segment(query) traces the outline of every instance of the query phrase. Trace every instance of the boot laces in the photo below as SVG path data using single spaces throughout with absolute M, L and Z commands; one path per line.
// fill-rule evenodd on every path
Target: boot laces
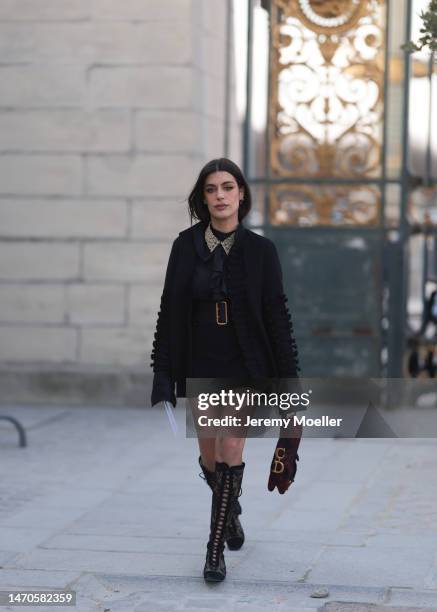
M 217 508 L 217 512 L 214 531 L 212 535 L 211 554 L 211 559 L 212 565 L 216 567 L 219 562 L 219 555 L 223 549 L 223 535 L 225 523 L 227 516 L 229 507 L 230 485 L 230 476 L 229 472 L 226 472 L 219 501 L 219 507 Z

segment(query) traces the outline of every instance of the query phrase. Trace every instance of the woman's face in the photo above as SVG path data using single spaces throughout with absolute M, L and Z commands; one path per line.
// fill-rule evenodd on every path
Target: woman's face
M 217 171 L 207 175 L 204 186 L 204 201 L 208 207 L 209 212 L 212 220 L 228 221 L 235 221 L 236 226 L 238 223 L 238 212 L 240 200 L 244 199 L 244 188 L 239 186 L 234 176 L 228 172 L 224 171 Z

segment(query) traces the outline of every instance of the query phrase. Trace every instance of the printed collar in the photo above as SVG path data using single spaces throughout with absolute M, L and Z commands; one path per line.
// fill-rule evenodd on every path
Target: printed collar
M 222 241 L 221 241 L 216 237 L 211 228 L 211 224 L 209 223 L 205 231 L 205 240 L 207 245 L 210 252 L 213 252 L 216 247 L 221 244 L 227 255 L 228 255 L 235 241 L 235 231 L 229 236 Z

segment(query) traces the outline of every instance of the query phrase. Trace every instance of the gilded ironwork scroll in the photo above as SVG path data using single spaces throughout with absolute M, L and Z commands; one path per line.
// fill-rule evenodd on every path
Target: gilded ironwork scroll
M 272 45 L 270 64 L 271 83 L 269 108 L 270 172 L 271 177 L 290 177 L 309 178 L 304 186 L 276 184 L 270 190 L 270 219 L 273 224 L 306 225 L 374 225 L 380 222 L 380 189 L 359 181 L 364 178 L 378 178 L 381 174 L 383 112 L 385 0 L 273 0 L 271 13 Z M 327 178 L 334 183 L 311 183 L 312 177 Z M 354 185 L 337 184 L 334 179 L 354 180 Z

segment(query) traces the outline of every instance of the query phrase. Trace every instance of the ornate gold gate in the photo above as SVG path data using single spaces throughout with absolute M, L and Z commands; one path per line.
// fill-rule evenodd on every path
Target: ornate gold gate
M 344 0 L 260 0 L 269 17 L 265 19 L 268 42 L 265 60 L 267 73 L 265 125 L 261 129 L 253 120 L 253 107 L 260 101 L 254 85 L 262 72 L 258 56 L 261 45 L 254 39 L 253 16 L 249 18 L 248 109 L 245 144 L 245 168 L 255 193 L 253 225 L 273 239 L 280 253 L 305 376 L 347 375 L 362 376 L 397 375 L 402 335 L 395 336 L 387 321 L 399 324 L 388 312 L 394 303 L 404 300 L 405 245 L 402 239 L 405 206 L 406 162 L 405 118 L 408 108 L 408 71 L 400 46 L 408 35 L 410 0 Z M 386 263 L 392 261 L 401 279 L 396 285 Z M 250 12 L 261 11 L 254 0 L 249 0 Z
M 272 177 L 319 177 L 360 179 L 381 176 L 384 69 L 385 2 L 342 0 L 275 0 L 272 4 L 271 24 L 272 32 L 271 74 L 272 80 L 269 124 L 271 148 L 270 155 Z M 334 224 L 373 225 L 380 222 L 381 214 L 380 190 L 372 185 L 355 183 L 351 186 L 325 185 L 317 190 L 308 185 L 293 188 L 277 185 L 270 191 L 270 219 L 273 224 L 312 225 L 330 225 Z

